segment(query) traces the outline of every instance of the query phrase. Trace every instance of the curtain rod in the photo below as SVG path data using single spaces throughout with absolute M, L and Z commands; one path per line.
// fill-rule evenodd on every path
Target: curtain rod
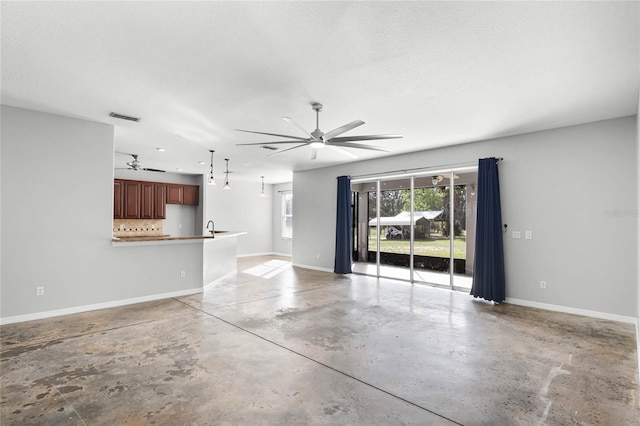
M 374 173 L 361 175 L 350 176 L 351 179 L 374 178 L 376 177 L 381 178 L 387 177 L 384 175 L 395 174 L 406 174 L 412 172 L 429 172 L 430 170 L 445 169 L 452 169 L 466 167 L 472 167 L 477 165 L 477 162 L 469 162 L 465 163 L 459 163 L 446 165 L 434 166 L 426 168 L 415 168 L 382 172 L 378 173 Z M 504 160 L 503 157 L 496 157 L 496 164 Z

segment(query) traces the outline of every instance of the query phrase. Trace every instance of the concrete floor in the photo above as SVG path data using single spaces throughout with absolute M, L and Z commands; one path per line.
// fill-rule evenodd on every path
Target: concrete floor
M 256 257 L 238 259 L 238 274 L 208 287 L 203 294 L 10 325 L 1 327 L 1 425 L 45 424 L 132 425 L 280 424 L 563 425 L 638 425 L 640 417 L 635 331 L 632 325 L 504 304 L 495 306 L 456 292 L 359 275 L 343 276 L 291 267 L 286 258 Z

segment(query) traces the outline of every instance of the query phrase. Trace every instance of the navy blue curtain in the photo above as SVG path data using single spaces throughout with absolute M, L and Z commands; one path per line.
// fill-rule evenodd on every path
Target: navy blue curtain
M 491 301 L 502 302 L 505 298 L 505 284 L 503 238 L 498 169 L 496 158 L 479 159 L 477 186 L 477 211 L 475 245 L 475 256 L 473 272 L 473 282 L 470 295 Z
M 337 178 L 337 204 L 336 227 L 336 238 L 335 255 L 334 272 L 337 274 L 344 274 L 351 273 L 352 240 L 351 236 L 352 228 L 351 199 L 351 188 L 349 176 L 341 176 Z

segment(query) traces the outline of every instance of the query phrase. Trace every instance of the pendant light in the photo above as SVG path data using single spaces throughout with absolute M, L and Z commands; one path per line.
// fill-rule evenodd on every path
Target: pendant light
M 229 184 L 229 180 L 228 176 L 229 174 L 228 165 L 229 159 L 225 159 L 226 164 L 225 181 L 223 188 L 227 190 L 231 188 Z
M 210 172 L 208 178 L 208 184 L 211 185 L 216 185 L 215 179 L 214 177 L 213 160 L 213 156 L 214 150 L 209 150 L 211 154 L 210 168 Z
M 266 195 L 264 191 L 264 176 L 261 176 L 261 190 L 260 197 L 266 197 Z

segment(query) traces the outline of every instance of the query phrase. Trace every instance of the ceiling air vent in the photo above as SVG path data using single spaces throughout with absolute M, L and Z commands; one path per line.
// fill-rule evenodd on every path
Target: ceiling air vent
M 137 122 L 139 122 L 141 118 L 129 116 L 120 114 L 113 112 L 112 112 L 108 115 L 111 117 L 120 119 L 125 120 Z
M 261 148 L 274 151 L 275 150 L 279 149 L 278 148 L 270 146 L 261 146 Z

